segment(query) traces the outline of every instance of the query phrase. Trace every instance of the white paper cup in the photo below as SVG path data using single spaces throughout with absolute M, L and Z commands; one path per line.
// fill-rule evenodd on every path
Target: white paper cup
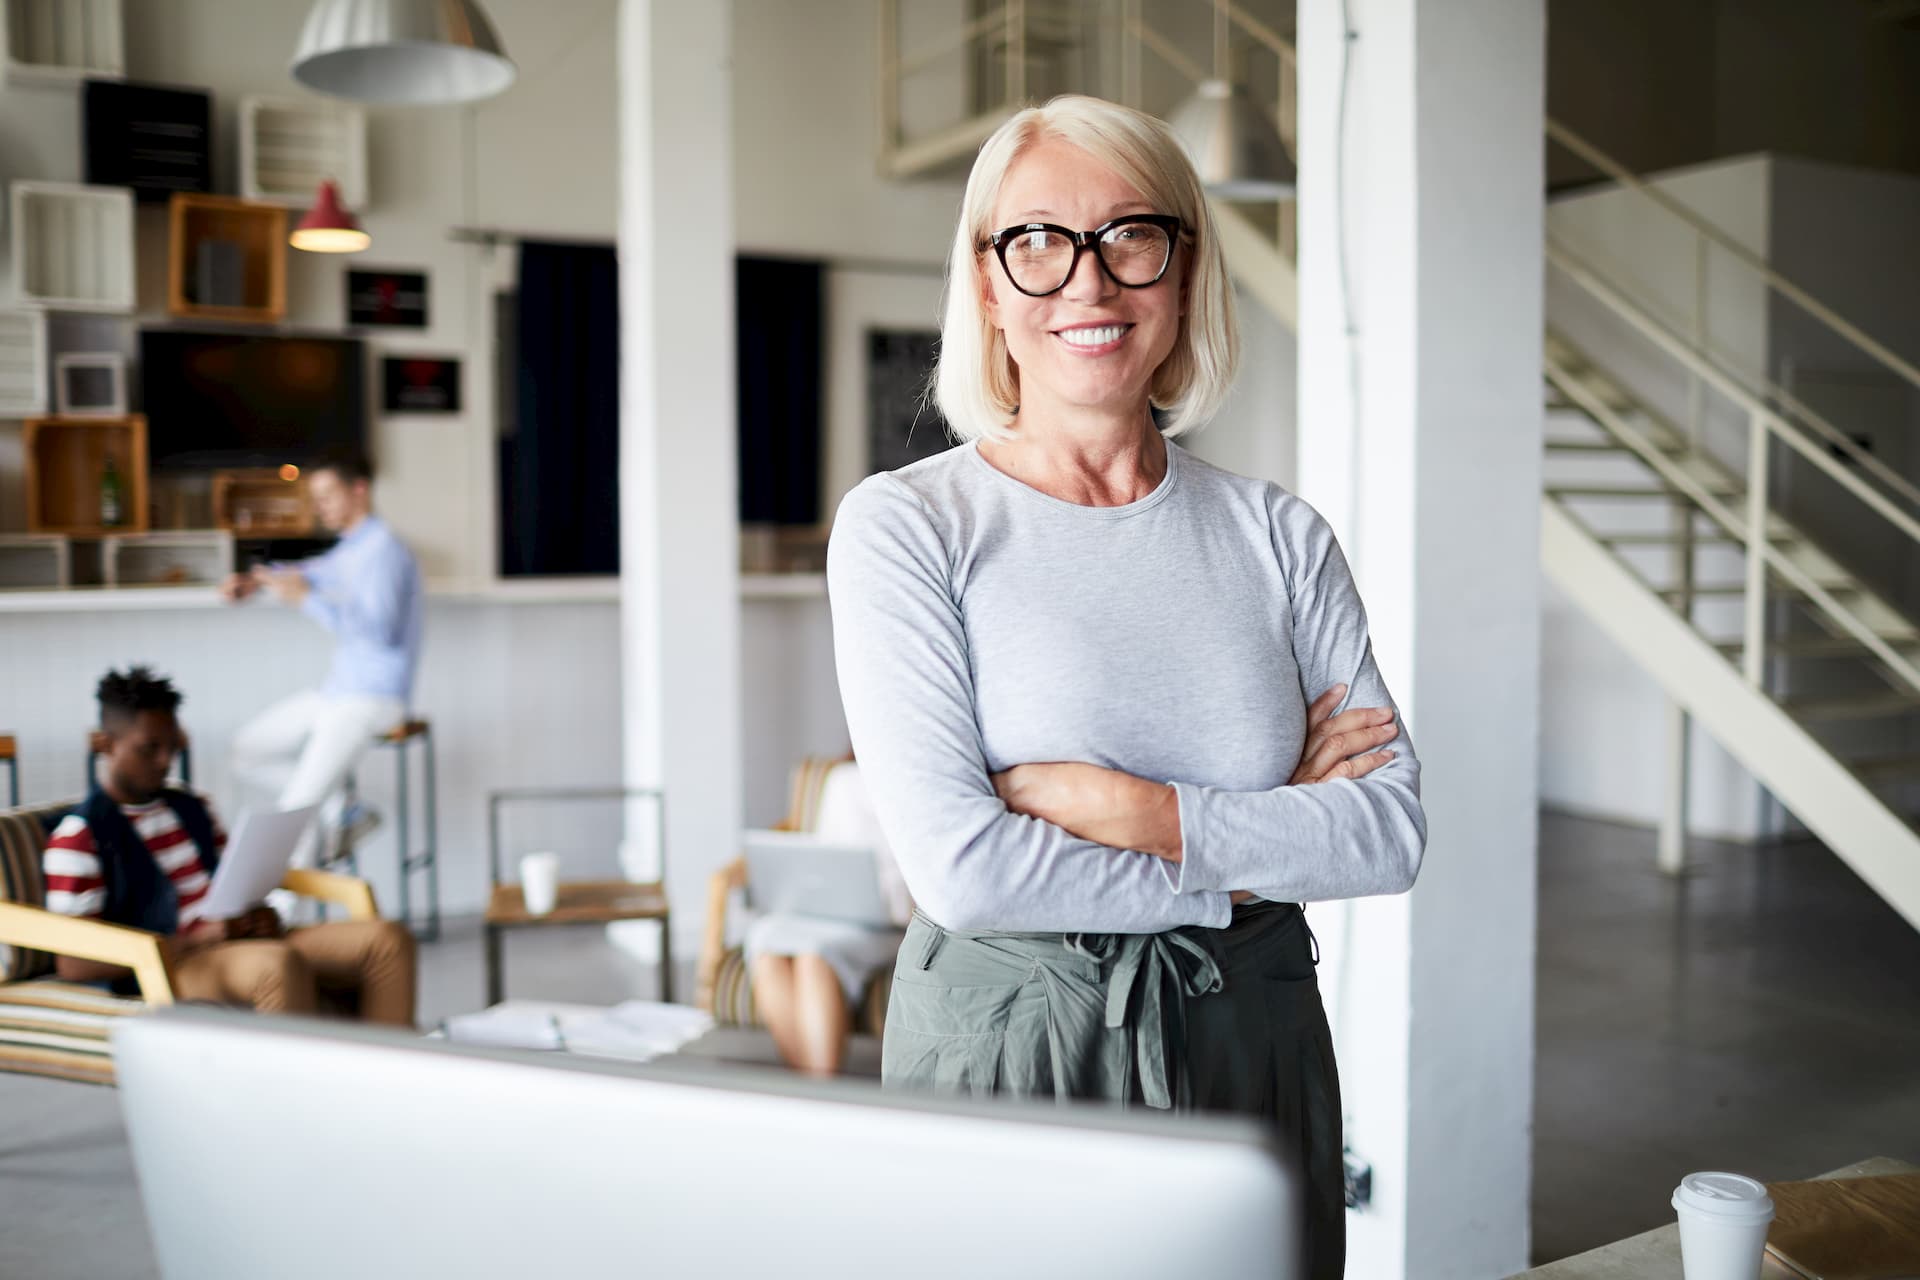
M 533 915 L 546 915 L 553 910 L 557 899 L 559 856 L 556 852 L 543 851 L 526 854 L 520 860 L 521 883 L 526 910 Z
M 1687 1175 L 1673 1193 L 1672 1203 L 1678 1215 L 1685 1280 L 1755 1280 L 1759 1276 L 1769 1225 L 1774 1216 L 1774 1206 L 1764 1186 L 1752 1178 L 1725 1172 L 1700 1172 Z

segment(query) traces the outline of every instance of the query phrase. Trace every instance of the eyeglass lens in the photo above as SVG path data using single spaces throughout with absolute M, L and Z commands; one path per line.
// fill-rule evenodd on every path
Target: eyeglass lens
M 1093 246 L 1113 277 L 1123 285 L 1142 286 L 1154 282 L 1164 270 L 1171 250 L 1171 239 L 1166 229 L 1153 223 L 1129 222 L 1109 227 Z M 1070 237 L 1057 231 L 1037 230 L 1020 233 L 1005 244 L 1004 262 L 1012 282 L 1025 292 L 1043 294 L 1064 286 L 1076 260 L 1075 245 Z

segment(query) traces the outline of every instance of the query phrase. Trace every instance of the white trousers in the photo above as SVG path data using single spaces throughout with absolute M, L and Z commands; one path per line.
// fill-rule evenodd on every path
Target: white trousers
M 251 720 L 236 735 L 233 748 L 233 771 L 243 785 L 272 794 L 281 810 L 326 803 L 330 810 L 337 808 L 337 794 L 345 778 L 378 737 L 404 720 L 406 705 L 396 698 L 368 695 L 331 696 L 305 690 L 274 703 Z M 296 865 L 311 865 L 317 846 L 317 830 L 304 840 L 296 856 Z

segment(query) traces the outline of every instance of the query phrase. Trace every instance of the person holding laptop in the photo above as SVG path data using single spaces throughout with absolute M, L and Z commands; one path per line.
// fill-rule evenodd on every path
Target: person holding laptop
M 830 1076 L 839 1072 L 845 1060 L 853 1013 L 873 975 L 894 963 L 912 904 L 853 761 L 835 763 L 823 779 L 813 838 L 842 850 L 871 850 L 879 904 L 887 919 L 864 922 L 790 910 L 778 897 L 769 901 L 756 891 L 751 847 L 749 851 L 749 904 L 763 908 L 749 926 L 743 941 L 755 1005 L 787 1066 L 807 1074 Z
M 340 535 L 338 544 L 320 556 L 291 565 L 257 566 L 248 574 L 233 574 L 222 586 L 222 597 L 233 603 L 263 591 L 312 618 L 334 635 L 335 649 L 330 671 L 320 687 L 291 694 L 265 709 L 238 731 L 233 748 L 233 768 L 243 781 L 273 793 L 281 810 L 325 803 L 323 827 L 330 857 L 377 824 L 377 816 L 363 803 L 349 812 L 339 796 L 343 780 L 380 734 L 405 720 L 419 656 L 423 629 L 423 595 L 418 565 L 410 550 L 372 509 L 370 465 L 359 455 L 331 455 L 308 473 L 309 491 L 322 526 Z M 296 861 L 309 862 L 305 848 Z
M 323 993 L 356 997 L 359 1016 L 368 1022 L 412 1026 L 417 970 L 412 936 L 402 925 L 388 921 L 334 922 L 283 932 L 277 914 L 263 904 L 229 920 L 208 918 L 204 905 L 227 837 L 206 799 L 166 784 L 182 736 L 175 714 L 183 697 L 168 680 L 139 665 L 103 676 L 97 690 L 105 747 L 96 782 L 85 801 L 57 824 L 43 858 L 49 910 L 148 930 L 170 938 L 176 998 L 249 1006 L 261 1012 L 313 1013 Z M 132 975 L 119 966 L 61 955 L 56 972 L 65 981 L 110 983 L 126 988 Z

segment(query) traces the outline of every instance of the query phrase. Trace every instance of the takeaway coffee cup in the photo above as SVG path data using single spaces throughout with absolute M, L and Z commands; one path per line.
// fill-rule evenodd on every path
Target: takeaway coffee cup
M 1774 1216 L 1774 1206 L 1764 1186 L 1752 1178 L 1725 1172 L 1700 1172 L 1687 1175 L 1675 1190 L 1671 1201 L 1678 1215 L 1685 1280 L 1756 1280 L 1759 1274 L 1769 1225 Z
M 559 858 L 557 853 L 544 851 L 527 854 L 520 859 L 521 883 L 526 909 L 531 915 L 544 916 L 553 910 L 557 897 Z

